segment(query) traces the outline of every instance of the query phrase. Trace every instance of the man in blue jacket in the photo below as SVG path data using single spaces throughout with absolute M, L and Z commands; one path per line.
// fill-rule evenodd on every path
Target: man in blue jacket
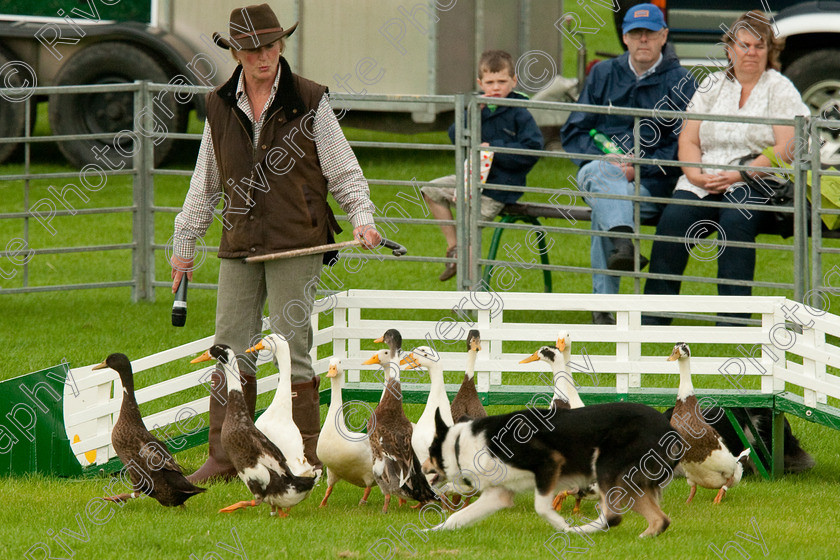
M 524 108 L 486 104 L 481 107 L 481 146 L 540 150 L 543 146 L 542 135 L 531 114 Z M 494 50 L 484 52 L 480 58 L 478 84 L 485 97 L 527 99 L 513 90 L 517 83 L 514 62 L 510 54 L 504 51 Z M 508 185 L 525 185 L 527 174 L 537 162 L 538 157 L 509 154 L 494 153 L 486 183 Z M 455 174 L 431 181 L 442 186 L 425 186 L 421 190 L 432 214 L 437 220 L 454 220 L 451 209 L 455 202 Z M 521 197 L 522 192 L 497 190 L 488 188 L 482 191 L 480 206 L 481 220 L 492 221 L 506 204 L 513 203 Z M 447 242 L 446 256 L 452 258 L 457 256 L 457 242 L 455 226 L 450 225 L 440 225 Z M 450 262 L 438 279 L 445 282 L 456 275 L 456 263 Z M 455 124 L 449 128 L 450 140 L 455 141 Z
M 622 26 L 623 40 L 629 51 L 614 59 L 600 62 L 593 67 L 578 101 L 582 104 L 684 111 L 694 92 L 696 85 L 670 47 L 666 46 L 668 32 L 663 15 L 658 7 L 650 3 L 633 6 L 626 14 Z M 589 134 L 594 129 L 604 134 L 626 153 L 631 153 L 634 145 L 633 117 L 627 116 L 573 112 L 560 132 L 566 152 L 605 155 Z M 577 176 L 578 188 L 586 192 L 610 195 L 634 195 L 635 167 L 625 163 L 573 159 L 580 168 Z M 642 118 L 640 126 L 641 157 L 673 160 L 677 158 L 677 138 L 682 121 L 663 118 Z M 589 197 L 585 199 L 592 209 L 591 228 L 596 231 L 633 234 L 633 201 Z M 634 271 L 634 250 L 630 237 L 592 236 L 591 241 L 591 268 L 624 271 Z M 670 197 L 680 172 L 680 167 L 641 165 L 640 170 L 640 192 L 642 196 Z M 593 293 L 619 293 L 620 276 L 595 273 L 593 277 Z M 655 219 L 661 213 L 663 205 L 643 201 L 640 205 L 641 221 Z M 600 324 L 614 324 L 616 318 L 610 313 L 593 312 L 593 322 Z M 640 255 L 640 269 L 649 261 Z

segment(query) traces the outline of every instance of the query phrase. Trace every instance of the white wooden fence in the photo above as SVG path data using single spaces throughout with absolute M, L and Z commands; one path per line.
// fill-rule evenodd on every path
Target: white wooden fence
M 784 391 L 801 392 L 806 407 L 830 404 L 827 398 L 840 399 L 840 348 L 825 337 L 840 337 L 840 317 L 779 297 L 660 296 L 472 292 L 439 292 L 350 290 L 319 301 L 313 316 L 314 346 L 312 353 L 315 372 L 326 372 L 331 355 L 341 357 L 347 374 L 348 388 L 375 385 L 361 382 L 361 372 L 378 367 L 361 365 L 373 352 L 360 344 L 381 336 L 389 327 L 398 329 L 406 341 L 420 341 L 418 345 L 435 345 L 446 371 L 464 371 L 466 334 L 471 327 L 480 330 L 483 345 L 476 364 L 479 393 L 493 392 L 517 384 L 517 372 L 548 371 L 544 363 L 519 364 L 525 353 L 505 351 L 510 342 L 530 342 L 529 352 L 555 341 L 561 328 L 569 330 L 573 343 L 573 362 L 582 366 L 590 359 L 592 372 L 615 375 L 615 386 L 598 389 L 620 395 L 669 388 L 664 381 L 642 385 L 642 374 L 678 374 L 677 363 L 666 361 L 660 344 L 691 343 L 693 375 L 718 377 L 721 391 L 750 385 L 749 378 L 760 377 L 759 389 L 751 393 L 772 394 Z M 65 425 L 71 441 L 80 436 L 72 446 L 82 465 L 103 464 L 116 455 L 110 445 L 110 431 L 119 413 L 122 391 L 118 376 L 112 369 L 94 370 L 87 366 L 70 370 L 80 394 L 75 397 L 65 396 Z M 202 339 L 131 362 L 140 386 L 143 373 L 170 362 L 181 362 L 186 373 L 137 390 L 137 400 L 141 405 L 208 382 L 211 366 L 194 369 L 187 360 L 212 345 L 212 335 Z M 761 315 L 761 326 L 642 326 L 641 312 L 696 313 L 730 313 L 753 313 Z M 539 312 L 582 312 L 588 322 L 590 310 L 615 312 L 618 324 L 607 326 L 584 323 L 545 323 L 529 319 Z M 197 415 L 209 409 L 209 394 L 145 417 L 147 427 L 164 426 L 180 419 L 186 409 Z M 615 343 L 615 354 L 584 354 L 587 343 Z M 275 389 L 277 374 L 258 379 L 258 394 Z M 414 316 L 419 309 L 436 317 L 431 320 L 393 319 L 403 312 Z M 332 352 L 318 360 L 318 349 L 332 343 Z M 575 379 L 587 392 L 587 377 L 581 375 Z M 408 383 L 405 389 L 426 387 Z M 706 345 L 715 345 L 711 356 Z M 404 343 L 404 351 L 415 345 Z

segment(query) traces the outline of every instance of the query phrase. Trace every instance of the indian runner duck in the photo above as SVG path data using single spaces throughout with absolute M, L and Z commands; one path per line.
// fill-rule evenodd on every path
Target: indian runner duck
M 474 381 L 475 365 L 477 354 L 481 349 L 481 342 L 479 330 L 470 330 L 467 339 L 467 361 L 464 378 L 458 392 L 451 403 L 451 416 L 457 422 L 487 417 L 486 411 L 477 392 L 476 386 Z
M 382 397 L 368 423 L 368 431 L 373 461 L 373 472 L 374 478 L 385 496 L 382 513 L 387 513 L 392 494 L 397 495 L 401 501 L 410 499 L 423 503 L 438 499 L 421 470 L 421 466 L 415 454 L 411 443 L 413 428 L 402 407 L 402 396 L 399 378 L 399 367 L 393 357 L 398 354 L 397 342 L 401 343 L 401 337 L 395 339 L 392 332 L 388 349 L 380 350 L 364 364 L 379 363 L 385 365 L 386 377 Z M 379 341 L 388 342 L 381 337 Z
M 392 368 L 396 371 L 392 372 L 396 377 L 396 379 L 399 383 L 399 375 L 400 371 L 399 364 L 402 351 L 402 337 L 400 332 L 395 329 L 389 329 L 381 336 L 373 341 L 376 343 L 384 343 L 388 345 L 389 352 L 389 360 L 379 362 L 385 370 L 385 375 L 384 382 L 387 388 L 387 382 L 389 378 L 388 368 Z M 382 355 L 377 354 L 371 359 L 375 359 Z
M 325 507 L 336 483 L 340 480 L 345 480 L 352 484 L 364 488 L 364 494 L 358 505 L 366 504 L 372 487 L 376 482 L 373 475 L 373 461 L 371 447 L 367 434 L 355 432 L 348 428 L 345 421 L 342 394 L 344 379 L 344 372 L 339 358 L 333 357 L 330 362 L 327 377 L 331 379 L 331 399 L 329 409 L 318 441 L 317 454 L 327 469 L 327 479 L 328 487 L 319 507 Z
M 289 509 L 307 497 L 315 484 L 315 476 L 300 477 L 293 474 L 284 455 L 272 441 L 256 428 L 244 399 L 236 355 L 228 345 L 219 344 L 213 346 L 206 352 L 191 362 L 196 363 L 216 358 L 224 371 L 228 390 L 228 399 L 221 437 L 222 444 L 239 476 L 254 496 L 254 500 L 238 502 L 220 510 L 220 512 L 231 512 L 241 508 L 260 505 L 265 500 L 271 507 L 271 513 L 286 518 Z
M 424 367 L 428 370 L 430 379 L 430 388 L 425 408 L 414 428 L 412 435 L 412 447 L 421 466 L 429 456 L 429 448 L 434 438 L 436 426 L 435 421 L 435 414 L 439 409 L 443 420 L 449 428 L 454 424 L 450 404 L 445 388 L 443 370 L 440 360 L 440 356 L 429 347 L 417 347 L 400 362 L 401 365 L 408 365 L 410 369 Z
M 553 391 L 552 408 L 556 410 L 566 410 L 580 408 L 584 406 L 575 385 L 569 365 L 571 361 L 571 338 L 568 331 L 562 331 L 557 338 L 556 347 L 543 346 L 533 354 L 519 363 L 526 363 L 538 360 L 544 361 L 551 366 L 553 377 Z M 561 491 L 554 499 L 552 503 L 555 511 L 560 511 L 567 496 L 575 495 L 575 504 L 573 508 L 573 514 L 579 514 L 581 501 L 586 497 L 598 495 L 597 483 L 593 484 L 586 488 L 574 488 Z
M 571 340 L 568 333 L 561 333 L 557 340 L 557 346 L 543 346 L 531 355 L 519 362 L 526 363 L 542 360 L 551 366 L 553 377 L 552 385 L 553 391 L 552 407 L 563 409 L 580 408 L 584 405 L 578 393 L 568 364 L 571 360 Z
M 132 493 L 104 498 L 109 501 L 120 502 L 145 494 L 157 500 L 161 505 L 169 507 L 182 506 L 187 499 L 206 491 L 206 488 L 197 487 L 187 480 L 178 464 L 165 445 L 145 428 L 136 399 L 131 364 L 125 353 L 113 353 L 108 356 L 105 361 L 91 368 L 96 370 L 110 368 L 118 372 L 123 388 L 123 396 L 119 416 L 112 429 L 111 436 L 112 445 L 119 458 L 128 471 L 134 489 Z
M 680 381 L 676 404 L 673 411 L 670 423 L 685 441 L 687 449 L 681 459 L 681 464 L 691 489 L 686 503 L 690 503 L 695 495 L 697 486 L 719 490 L 713 503 L 720 503 L 727 491 L 740 481 L 743 473 L 743 467 L 740 460 L 749 454 L 749 448 L 736 457 L 729 451 L 718 432 L 707 422 L 700 412 L 691 377 L 689 345 L 678 342 L 667 360 L 679 363 Z
M 317 482 L 321 474 L 321 469 L 315 469 L 307 460 L 304 454 L 304 446 L 302 436 L 292 417 L 291 358 L 288 342 L 280 335 L 272 333 L 263 338 L 260 342 L 245 351 L 254 352 L 265 350 L 270 350 L 275 358 L 279 371 L 278 385 L 272 402 L 256 421 L 255 426 L 261 432 L 282 452 L 292 473 L 296 476 L 315 477 Z

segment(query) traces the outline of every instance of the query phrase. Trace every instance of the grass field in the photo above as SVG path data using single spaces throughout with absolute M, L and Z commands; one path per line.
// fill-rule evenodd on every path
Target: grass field
M 387 538 L 395 544 L 393 558 L 519 559 L 556 557 L 543 545 L 555 532 L 534 513 L 531 496 L 520 495 L 514 508 L 500 512 L 476 526 L 453 532 L 425 534 L 427 541 L 410 530 L 410 524 L 422 529 L 439 518 L 430 510 L 422 518 L 417 510 L 396 507 L 387 515 L 380 514 L 382 496 L 375 490 L 368 505 L 359 507 L 360 489 L 339 485 L 325 510 L 317 509 L 325 485 L 320 484 L 309 499 L 293 509 L 288 519 L 270 518 L 267 507 L 244 510 L 231 515 L 217 513 L 218 508 L 248 497 L 241 482 L 214 485 L 209 492 L 189 500 L 186 510 L 168 510 L 145 498 L 120 507 L 114 506 L 88 518 L 84 508 L 93 497 L 104 495 L 105 480 L 75 482 L 35 477 L 24 480 L 0 480 L 0 496 L 3 500 L 0 553 L 3 558 L 19 558 L 38 541 L 49 546 L 55 558 L 71 556 L 56 540 L 60 537 L 79 559 L 110 558 L 156 559 L 237 558 L 235 554 L 216 545 L 220 542 L 236 549 L 235 536 L 241 541 L 242 558 L 387 558 Z M 712 505 L 713 491 L 699 491 L 694 503 L 686 506 L 687 485 L 678 479 L 666 489 L 662 507 L 672 520 L 671 528 L 657 538 L 644 540 L 636 537 L 647 526 L 641 517 L 630 512 L 621 525 L 604 534 L 594 534 L 591 543 L 574 534 L 568 546 L 583 548 L 573 558 L 716 558 L 709 545 L 722 549 L 728 541 L 737 541 L 751 557 L 764 557 L 759 544 L 735 535 L 740 532 L 763 542 L 771 558 L 837 558 L 832 546 L 837 535 L 831 506 L 837 502 L 837 483 L 828 481 L 818 465 L 813 473 L 772 483 L 749 479 L 731 491 L 722 505 Z M 187 465 L 198 465 L 198 458 L 193 452 L 180 459 Z M 593 502 L 584 502 L 583 516 L 594 516 Z M 561 539 L 553 542 L 557 551 L 563 550 Z M 89 519 L 107 519 L 101 526 Z M 402 543 L 393 532 L 406 535 Z M 756 535 L 752 519 L 762 535 Z
M 285 521 L 268 517 L 267 507 L 228 515 L 215 513 L 222 506 L 249 497 L 241 482 L 219 484 L 189 502 L 186 511 L 165 510 L 147 498 L 113 510 L 113 516 L 98 526 L 85 513 L 89 500 L 105 494 L 106 479 L 62 480 L 36 476 L 0 480 L 0 558 L 46 557 L 37 542 L 49 546 L 53 557 L 96 558 L 236 558 L 236 537 L 241 543 L 241 553 L 248 558 L 389 558 L 388 540 L 395 541 L 394 558 L 554 558 L 544 544 L 554 533 L 534 512 L 531 495 L 519 496 L 515 506 L 474 527 L 446 534 L 426 533 L 427 543 L 408 529 L 403 543 L 391 532 L 434 522 L 433 512 L 423 519 L 416 510 L 395 508 L 387 517 L 380 514 L 382 495 L 375 490 L 368 507 L 356 507 L 360 491 L 344 484 L 338 487 L 326 512 L 316 508 L 326 486 L 322 483 Z M 811 472 L 770 483 L 750 476 L 719 507 L 712 504 L 713 491 L 701 491 L 694 504 L 684 505 L 688 487 L 679 479 L 666 488 L 662 507 L 674 522 L 668 532 L 651 541 L 636 538 L 646 525 L 636 513 L 628 513 L 622 525 L 588 542 L 573 534 L 568 546 L 589 557 L 642 558 L 715 558 L 709 543 L 721 549 L 729 540 L 739 542 L 750 556 L 762 557 L 762 548 L 735 534 L 755 535 L 753 518 L 770 556 L 785 558 L 804 553 L 813 558 L 834 558 L 826 546 L 836 537 L 835 506 L 840 492 L 840 445 L 836 432 L 793 418 L 794 431 L 818 463 Z M 128 288 L 3 296 L 0 335 L 0 369 L 3 379 L 52 365 L 65 358 L 74 366 L 98 362 L 116 350 L 136 358 L 208 335 L 213 331 L 215 293 L 203 290 L 191 291 L 188 324 L 180 330 L 169 326 L 171 296 L 165 288 L 157 289 L 155 302 L 130 303 Z M 32 262 L 32 280 L 37 283 L 128 277 L 127 253 L 108 256 L 40 256 Z M 452 286 L 437 282 L 440 264 L 384 263 L 353 275 L 341 272 L 348 287 L 361 288 L 449 290 Z M 449 166 L 447 157 L 405 152 L 393 155 L 360 148 L 357 154 L 369 178 L 427 179 L 443 174 Z M 123 217 L 112 216 L 95 220 L 79 216 L 55 224 L 68 244 L 103 243 L 131 239 Z M 413 254 L 441 255 L 445 245 L 433 226 L 402 226 L 393 237 L 408 245 Z M 586 237 L 572 237 L 550 255 L 553 262 L 586 266 L 589 257 Z M 186 179 L 156 178 L 156 204 L 179 206 L 186 190 Z M 563 162 L 543 160 L 529 177 L 530 186 L 552 185 L 572 169 Z M 789 254 L 763 255 L 759 266 L 763 277 L 790 278 L 792 268 Z M 116 179 L 94 201 L 101 206 L 129 204 L 130 186 Z M 555 284 L 570 292 L 589 292 L 589 279 L 582 275 L 554 274 Z M 187 472 L 202 464 L 205 445 L 177 455 Z M 155 238 L 163 244 L 171 234 L 171 215 L 159 215 Z M 539 293 L 542 278 L 536 273 L 526 273 L 516 288 Z M 215 281 L 216 263 L 212 255 L 196 273 L 199 281 Z M 372 194 L 378 206 L 394 198 L 395 189 L 375 187 Z M 138 389 L 173 372 L 158 372 L 138 380 Z M 163 253 L 158 256 L 156 278 L 165 279 L 168 273 Z M 14 188 L 4 184 L 3 208 L 14 204 Z M 694 273 L 713 275 L 713 267 L 693 262 Z M 713 286 L 690 286 L 689 292 L 713 293 Z M 580 314 L 555 320 L 584 323 L 588 318 Z M 352 139 L 370 139 L 366 131 L 347 131 Z M 412 420 L 420 417 L 420 406 L 407 410 Z M 594 516 L 593 503 L 587 503 L 583 515 Z M 507 232 L 505 240 L 517 240 L 516 232 Z M 562 550 L 562 540 L 554 540 L 555 550 Z M 105 520 L 110 510 L 101 511 L 98 519 Z M 218 225 L 207 239 L 218 238 Z M 439 134 L 423 139 L 445 141 Z M 143 408 L 146 415 L 162 405 Z M 492 412 L 501 413 L 510 409 L 497 406 Z M 626 279 L 622 289 L 632 290 Z M 261 407 L 271 397 L 262 396 Z
M 394 507 L 389 515 L 381 515 L 382 495 L 376 489 L 366 507 L 357 507 L 360 490 L 343 483 L 336 488 L 325 511 L 317 507 L 326 487 L 323 481 L 288 519 L 270 518 L 267 506 L 229 515 L 216 513 L 220 507 L 250 497 L 240 481 L 213 485 L 208 492 L 190 500 L 185 510 L 166 510 L 148 498 L 95 511 L 109 481 L 105 478 L 61 479 L 38 476 L 0 479 L 0 558 L 152 559 L 271 558 L 455 558 L 460 559 L 555 558 L 716 558 L 710 543 L 720 549 L 733 540 L 751 557 L 836 559 L 837 503 L 840 492 L 840 439 L 837 432 L 791 417 L 794 432 L 818 463 L 810 472 L 772 482 L 749 476 L 718 506 L 711 504 L 714 492 L 700 489 L 694 503 L 686 506 L 687 484 L 679 478 L 665 489 L 662 508 L 672 519 L 671 529 L 654 540 L 637 539 L 646 524 L 638 514 L 629 513 L 621 525 L 588 541 L 570 534 L 569 549 L 561 555 L 563 540 L 553 540 L 554 554 L 545 545 L 554 531 L 533 512 L 532 495 L 519 495 L 514 506 L 471 528 L 454 532 L 415 534 L 410 529 L 437 522 L 434 513 Z M 157 288 L 155 302 L 131 303 L 129 288 L 0 296 L 0 380 L 68 361 L 73 367 L 102 361 L 109 353 L 120 351 L 134 359 L 209 335 L 214 329 L 215 292 L 191 290 L 187 325 L 179 330 L 170 326 L 171 293 Z M 29 264 L 31 285 L 123 280 L 131 277 L 129 250 L 100 254 L 40 255 Z M 70 246 L 131 242 L 130 215 L 79 216 L 54 219 L 55 236 L 33 221 L 28 225 L 33 246 Z M 427 180 L 452 172 L 451 158 L 443 153 L 357 149 L 357 155 L 368 179 Z M 449 290 L 454 286 L 436 281 L 442 265 L 387 262 L 354 275 L 338 267 L 337 275 L 350 288 Z M 435 226 L 400 225 L 399 231 L 384 233 L 405 244 L 414 255 L 442 256 L 446 245 Z M 759 279 L 791 282 L 793 271 L 791 252 L 761 250 L 757 267 Z M 84 208 L 131 205 L 131 178 L 113 176 L 102 190 L 92 194 Z M 589 245 L 587 236 L 567 236 L 550 253 L 551 262 L 588 267 Z M 575 168 L 563 160 L 543 159 L 529 176 L 529 187 L 557 187 Z M 180 207 L 187 188 L 187 178 L 159 176 L 155 178 L 155 204 Z M 412 137 L 347 130 L 350 140 L 449 142 L 442 132 Z M 53 145 L 46 145 L 33 156 L 38 172 L 72 172 Z M 23 204 L 22 181 L 0 182 L 0 212 L 20 211 Z M 586 293 L 592 288 L 587 275 L 554 273 L 555 291 Z M 155 222 L 155 242 L 166 243 L 172 233 L 172 214 L 159 213 Z M 187 473 L 202 464 L 206 445 L 177 454 Z M 184 143 L 169 168 L 192 168 L 196 146 Z M 397 187 L 374 186 L 371 197 L 379 208 L 397 199 Z M 604 32 L 588 43 L 590 50 L 618 51 L 615 36 Z M 196 281 L 215 282 L 218 266 L 212 254 L 196 272 Z M 540 292 L 542 275 L 531 271 L 515 284 L 518 291 Z M 562 316 L 543 310 L 535 320 L 576 323 L 588 322 L 583 313 Z M 21 222 L 0 221 L 0 241 L 22 236 Z M 692 262 L 686 274 L 714 277 L 714 263 Z M 175 373 L 175 366 L 137 379 L 138 389 Z M 49 180 L 33 181 L 29 204 L 47 195 Z M 156 257 L 156 279 L 165 281 L 170 271 L 162 250 Z M 691 284 L 683 293 L 715 293 L 714 284 Z M 23 165 L 13 162 L 0 167 L 1 174 L 21 172 Z M 217 243 L 221 230 L 216 223 L 206 237 L 209 245 Z M 1 283 L 2 288 L 21 286 L 22 273 Z M 506 232 L 506 243 L 523 242 L 524 234 Z M 413 404 L 406 412 L 415 421 L 422 408 Z M 583 515 L 594 517 L 593 502 L 584 503 Z M 37 133 L 46 133 L 43 106 Z M 760 288 L 756 295 L 789 294 Z M 621 290 L 632 293 L 631 281 L 624 279 Z M 156 402 L 142 411 L 147 414 L 162 406 Z M 492 413 L 507 412 L 511 407 L 493 407 Z M 730 544 L 727 558 L 740 557 Z M 571 54 L 566 61 L 567 74 L 572 74 Z M 259 406 L 264 406 L 272 395 L 263 395 Z M 642 252 L 649 255 L 649 244 L 643 243 Z M 523 354 L 535 350 L 523 344 Z

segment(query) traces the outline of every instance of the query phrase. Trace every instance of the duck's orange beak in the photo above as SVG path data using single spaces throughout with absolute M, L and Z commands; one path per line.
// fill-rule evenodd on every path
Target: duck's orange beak
M 540 358 L 537 351 L 535 353 L 528 357 L 520 361 L 519 363 L 528 363 L 539 360 Z
M 209 352 L 209 350 L 208 350 L 204 352 L 204 353 L 190 361 L 190 363 L 198 363 L 207 361 L 211 361 L 213 359 Z
M 253 346 L 247 349 L 246 352 L 249 353 L 260 351 L 265 349 L 266 347 L 261 340 L 260 342 Z
M 96 370 L 108 368 L 107 364 L 104 360 L 102 363 L 96 365 L 91 368 L 92 370 Z
M 363 365 L 380 364 L 381 364 L 378 353 L 377 353 L 367 360 L 363 362 Z
M 400 365 L 408 365 L 410 369 L 421 367 L 421 364 L 417 360 L 413 353 L 409 353 L 407 356 L 400 361 Z

